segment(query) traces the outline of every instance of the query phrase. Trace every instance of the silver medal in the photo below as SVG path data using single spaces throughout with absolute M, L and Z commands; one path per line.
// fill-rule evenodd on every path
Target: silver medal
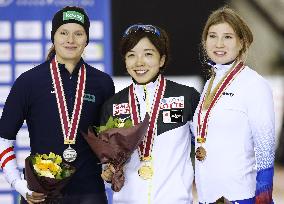
M 77 153 L 74 149 L 69 146 L 68 148 L 64 150 L 63 155 L 64 160 L 68 162 L 72 162 L 75 161 L 76 157 L 77 157 Z

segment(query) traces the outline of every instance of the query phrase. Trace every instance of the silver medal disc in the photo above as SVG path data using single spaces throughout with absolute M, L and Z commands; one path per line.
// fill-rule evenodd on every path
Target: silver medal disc
M 75 161 L 76 157 L 77 157 L 77 153 L 74 149 L 69 146 L 68 148 L 64 150 L 63 155 L 64 160 L 68 162 L 72 162 Z

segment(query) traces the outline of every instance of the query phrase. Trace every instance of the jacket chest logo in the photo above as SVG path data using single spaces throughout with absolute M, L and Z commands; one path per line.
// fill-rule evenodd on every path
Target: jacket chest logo
M 161 100 L 161 104 L 160 105 L 162 110 L 173 109 L 183 109 L 184 107 L 184 96 L 180 96 L 178 97 L 172 97 L 164 98 Z
M 234 93 L 225 92 L 221 93 L 225 96 L 228 96 L 233 97 L 234 95 Z
M 130 108 L 128 103 L 123 103 L 119 104 L 113 104 L 113 116 L 123 115 L 128 114 L 130 114 Z

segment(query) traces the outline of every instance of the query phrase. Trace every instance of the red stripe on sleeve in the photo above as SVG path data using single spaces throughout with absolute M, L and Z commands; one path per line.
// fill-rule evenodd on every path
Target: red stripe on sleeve
M 2 159 L 5 155 L 6 154 L 14 150 L 14 147 L 10 147 L 6 149 L 0 154 L 0 162 Z
M 6 163 L 10 161 L 11 160 L 15 159 L 16 157 L 16 155 L 14 154 L 12 155 L 11 155 L 4 160 L 1 167 L 3 169 L 5 167 Z

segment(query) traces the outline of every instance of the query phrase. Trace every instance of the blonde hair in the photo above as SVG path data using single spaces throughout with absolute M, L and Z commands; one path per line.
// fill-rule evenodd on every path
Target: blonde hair
M 232 28 L 240 40 L 241 46 L 242 44 L 242 48 L 239 52 L 239 54 L 237 57 L 238 60 L 242 60 L 246 59 L 248 49 L 253 41 L 253 35 L 250 29 L 246 23 L 237 12 L 227 6 L 214 10 L 208 18 L 202 33 L 202 38 L 201 43 L 202 41 L 203 55 L 204 53 L 206 57 L 207 56 L 205 46 L 209 28 L 213 25 L 216 25 L 222 23 L 228 23 Z

